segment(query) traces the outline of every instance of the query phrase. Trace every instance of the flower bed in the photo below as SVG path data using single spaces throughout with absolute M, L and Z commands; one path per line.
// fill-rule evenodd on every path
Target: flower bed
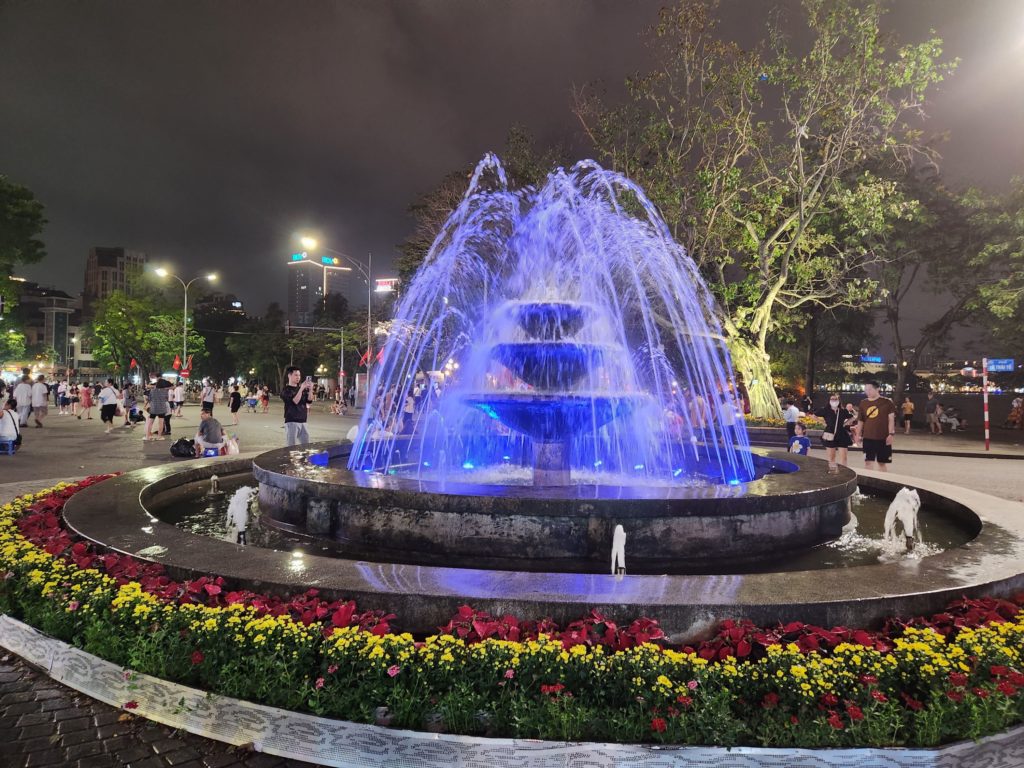
M 781 418 L 760 418 L 745 414 L 745 422 L 747 427 L 762 427 L 785 428 L 786 422 Z M 820 417 L 812 414 L 808 414 L 800 417 L 798 422 L 804 425 L 808 429 L 823 430 L 825 427 L 825 421 Z
M 1024 716 L 1024 676 L 1021 672 L 1024 624 L 1018 601 L 962 600 L 935 617 L 888 621 L 880 631 L 789 625 L 763 629 L 746 622 L 726 622 L 714 638 L 693 648 L 668 648 L 656 621 L 641 618 L 622 628 L 594 613 L 562 629 L 545 620 L 524 622 L 512 617 L 492 617 L 465 607 L 435 636 L 421 639 L 391 631 L 397 617 L 379 612 L 358 612 L 354 602 L 324 602 L 312 591 L 287 599 L 231 590 L 215 575 L 181 583 L 169 579 L 160 566 L 113 554 L 99 554 L 63 529 L 58 513 L 69 495 L 104 478 L 91 478 L 83 483 L 21 498 L 0 508 L 0 610 L 100 657 L 131 669 L 238 698 L 360 722 L 460 733 L 547 739 L 764 746 L 926 746 L 998 732 Z

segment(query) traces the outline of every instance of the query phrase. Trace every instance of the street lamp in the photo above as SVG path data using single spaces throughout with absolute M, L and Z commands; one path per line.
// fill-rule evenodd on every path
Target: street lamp
M 314 250 L 319 246 L 322 250 L 344 259 L 354 266 L 366 280 L 367 286 L 367 370 L 368 375 L 372 361 L 370 353 L 372 346 L 372 298 L 373 288 L 371 276 L 372 270 L 372 253 L 368 253 L 368 259 L 365 266 L 353 257 L 320 244 L 317 239 L 307 236 L 301 236 L 300 241 L 301 245 L 308 250 Z
M 155 274 L 161 278 L 172 277 L 177 280 L 183 286 L 184 294 L 183 327 L 183 349 L 182 353 L 181 366 L 184 367 L 187 361 L 187 325 L 188 291 L 189 287 L 196 281 L 201 279 L 205 279 L 210 282 L 215 282 L 218 278 L 217 273 L 210 273 L 198 276 L 186 282 L 176 275 L 171 273 L 166 269 L 161 267 L 154 270 Z

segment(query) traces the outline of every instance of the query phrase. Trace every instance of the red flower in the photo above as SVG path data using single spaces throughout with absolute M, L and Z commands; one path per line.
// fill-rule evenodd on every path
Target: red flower
M 138 708 L 138 702 L 133 700 L 133 701 L 126 702 L 123 706 L 124 709 L 133 710 Z
M 764 695 L 762 703 L 762 707 L 766 709 L 772 709 L 776 707 L 780 700 L 778 695 L 772 691 Z
M 1015 696 L 1019 689 L 1008 681 L 1002 681 L 996 686 L 998 691 L 1009 697 Z
M 984 699 L 989 697 L 990 693 L 988 690 L 980 687 L 976 687 L 972 689 L 973 693 L 980 698 Z
M 852 722 L 860 721 L 864 719 L 864 714 L 860 707 L 854 704 L 848 704 L 846 708 L 846 712 Z
M 946 692 L 946 696 L 952 701 L 958 703 L 962 702 L 964 698 L 963 692 L 958 690 L 950 690 Z
M 993 677 L 999 677 L 1007 675 L 1009 671 L 1008 667 L 1000 665 L 995 665 L 990 668 L 990 672 Z
M 959 672 L 954 672 L 949 675 L 950 684 L 956 687 L 966 687 L 968 680 L 967 675 Z
M 880 691 L 874 690 L 871 693 L 872 698 L 877 701 L 883 703 L 888 701 L 888 697 Z
M 791 715 L 790 720 L 791 725 L 797 725 L 799 722 L 799 718 L 795 715 Z
M 875 676 L 867 674 L 864 674 L 859 677 L 861 683 L 865 685 L 869 685 L 874 684 L 878 682 L 878 678 Z
M 676 700 L 679 704 L 686 708 L 690 707 L 693 703 L 693 699 L 691 697 L 684 695 L 679 695 Z
M 905 692 L 901 692 L 901 697 L 908 708 L 914 711 L 919 711 L 923 709 L 923 703 L 920 701 L 914 698 Z
M 318 677 L 315 682 L 315 689 L 319 690 L 323 688 L 325 684 L 325 679 L 322 677 Z
M 835 729 L 840 730 L 844 728 L 844 724 L 841 717 L 838 712 L 832 711 L 827 721 L 830 726 Z
M 655 732 L 659 733 L 663 733 L 667 728 L 667 724 L 666 720 L 660 717 L 656 717 L 651 720 L 651 729 Z
M 838 697 L 834 694 L 829 693 L 822 696 L 821 699 L 822 703 L 827 707 L 833 707 L 837 705 L 839 701 Z
M 202 663 L 204 659 L 204 656 L 202 652 L 197 650 L 192 653 L 191 658 L 191 663 L 194 665 L 198 665 Z
M 540 690 L 542 694 L 547 695 L 558 696 L 565 688 L 564 684 L 559 683 L 550 685 L 542 684 Z

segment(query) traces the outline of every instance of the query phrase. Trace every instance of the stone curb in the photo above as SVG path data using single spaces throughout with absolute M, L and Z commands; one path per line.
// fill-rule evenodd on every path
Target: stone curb
M 398 765 L 445 768 L 456 766 L 530 766 L 534 768 L 552 768 L 584 764 L 598 768 L 627 765 L 637 768 L 678 768 L 695 765 L 718 765 L 733 768 L 867 768 L 871 766 L 902 768 L 1016 768 L 1024 764 L 1024 725 L 976 742 L 961 742 L 934 749 L 839 749 L 825 750 L 758 748 L 682 747 L 597 743 L 567 743 L 536 740 L 494 739 L 407 731 L 335 720 L 282 710 L 209 693 L 126 670 L 55 639 L 5 615 L 0 615 L 0 645 L 44 670 L 52 678 L 91 697 L 117 707 L 136 701 L 133 714 L 208 738 L 236 745 L 251 743 L 255 750 L 282 757 L 347 768 L 382 768 Z

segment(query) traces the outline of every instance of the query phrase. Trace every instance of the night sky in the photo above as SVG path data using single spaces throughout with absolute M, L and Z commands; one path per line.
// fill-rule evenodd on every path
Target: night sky
M 253 312 L 285 298 L 286 256 L 298 249 L 297 232 L 315 230 L 326 244 L 360 258 L 373 251 L 376 276 L 382 276 L 411 224 L 405 208 L 445 174 L 501 147 L 511 123 L 523 123 L 541 143 L 563 141 L 581 157 L 587 152 L 570 109 L 571 87 L 601 78 L 617 88 L 626 75 L 649 64 L 642 34 L 663 2 L 432 0 L 420 2 L 281 2 L 221 0 L 204 2 L 0 2 L 0 172 L 30 188 L 46 206 L 48 259 L 22 274 L 76 294 L 81 291 L 85 257 L 92 245 L 124 246 L 154 254 L 185 278 L 211 267 L 222 272 L 221 289 L 238 294 Z M 1024 3 L 1020 0 L 898 0 L 887 21 L 905 41 L 921 40 L 934 28 L 962 65 L 931 97 L 929 130 L 950 132 L 943 168 L 950 183 L 999 190 L 1024 167 Z M 744 42 L 757 39 L 768 2 L 722 2 L 724 29 Z

